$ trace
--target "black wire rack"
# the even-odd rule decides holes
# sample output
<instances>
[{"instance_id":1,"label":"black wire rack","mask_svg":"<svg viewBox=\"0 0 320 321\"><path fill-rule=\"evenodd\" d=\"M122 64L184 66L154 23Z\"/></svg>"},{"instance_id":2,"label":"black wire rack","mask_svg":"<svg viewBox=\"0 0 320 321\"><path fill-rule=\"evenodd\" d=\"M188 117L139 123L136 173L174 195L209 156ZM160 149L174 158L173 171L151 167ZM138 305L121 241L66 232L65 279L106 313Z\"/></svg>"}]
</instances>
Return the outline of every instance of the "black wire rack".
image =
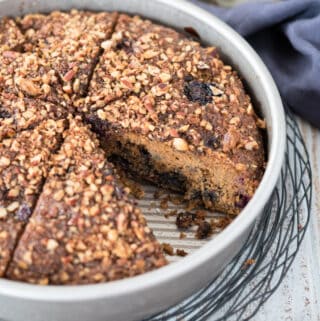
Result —
<instances>
[{"instance_id":1,"label":"black wire rack","mask_svg":"<svg viewBox=\"0 0 320 321\"><path fill-rule=\"evenodd\" d=\"M190 321L213 320L248 320L252 318L278 287L286 275L298 251L306 231L310 217L312 190L312 174L308 154L298 126L292 115L288 111L286 120L287 124L287 136L285 161L279 181L260 219L255 225L241 251L216 279L211 282L208 286L178 305L160 314L148 319L148 321L180 320Z\"/></svg>"}]
</instances>

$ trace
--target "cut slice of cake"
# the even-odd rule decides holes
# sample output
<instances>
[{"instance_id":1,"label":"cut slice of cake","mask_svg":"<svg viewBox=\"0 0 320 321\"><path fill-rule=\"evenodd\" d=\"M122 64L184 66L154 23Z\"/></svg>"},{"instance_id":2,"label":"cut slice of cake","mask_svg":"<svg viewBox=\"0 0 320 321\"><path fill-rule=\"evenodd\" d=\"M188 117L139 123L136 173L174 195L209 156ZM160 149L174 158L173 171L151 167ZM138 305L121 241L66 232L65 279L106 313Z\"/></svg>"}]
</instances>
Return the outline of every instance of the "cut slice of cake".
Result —
<instances>
[{"instance_id":1,"label":"cut slice of cake","mask_svg":"<svg viewBox=\"0 0 320 321\"><path fill-rule=\"evenodd\" d=\"M18 245L6 276L12 279L33 283L44 284L83 284L110 281L132 276L146 272L167 264L160 245L155 239L140 211L128 197L126 190L119 186L112 165L106 161L104 152L99 148L99 144L94 134L78 120L71 120L70 128L65 134L65 140L60 151L52 160L52 167L32 217Z\"/></svg>"},{"instance_id":2,"label":"cut slice of cake","mask_svg":"<svg viewBox=\"0 0 320 321\"><path fill-rule=\"evenodd\" d=\"M0 142L0 277L4 275L6 269L14 250L17 241L32 212L36 201L49 168L49 160L50 156L60 145L62 137L62 133L65 127L65 122L61 120L60 121L48 120L32 130L22 132L14 138L5 139Z\"/></svg>"},{"instance_id":3,"label":"cut slice of cake","mask_svg":"<svg viewBox=\"0 0 320 321\"><path fill-rule=\"evenodd\" d=\"M59 105L54 104L37 99L21 98L11 93L4 92L0 94L0 142L5 138L13 137L18 133L24 130L33 128L37 126L42 122L50 119L57 120L67 117L68 113L67 109Z\"/></svg>"},{"instance_id":4,"label":"cut slice of cake","mask_svg":"<svg viewBox=\"0 0 320 321\"><path fill-rule=\"evenodd\" d=\"M9 92L24 97L35 98L45 100L65 107L70 109L71 103L69 96L64 92L60 81L56 72L45 59L40 58L36 53L20 53L12 51L4 51L0 56L0 91Z\"/></svg>"},{"instance_id":5,"label":"cut slice of cake","mask_svg":"<svg viewBox=\"0 0 320 321\"><path fill-rule=\"evenodd\" d=\"M53 12L47 16L38 14L34 15L28 15L18 21L19 25L25 33L28 42L25 47L28 51L38 52L59 75L63 84L63 88L66 93L70 95L83 96L86 92L92 73L101 50L100 46L102 42L110 38L117 18L117 13L96 13L74 10L68 13L58 12Z\"/></svg>"}]
</instances>

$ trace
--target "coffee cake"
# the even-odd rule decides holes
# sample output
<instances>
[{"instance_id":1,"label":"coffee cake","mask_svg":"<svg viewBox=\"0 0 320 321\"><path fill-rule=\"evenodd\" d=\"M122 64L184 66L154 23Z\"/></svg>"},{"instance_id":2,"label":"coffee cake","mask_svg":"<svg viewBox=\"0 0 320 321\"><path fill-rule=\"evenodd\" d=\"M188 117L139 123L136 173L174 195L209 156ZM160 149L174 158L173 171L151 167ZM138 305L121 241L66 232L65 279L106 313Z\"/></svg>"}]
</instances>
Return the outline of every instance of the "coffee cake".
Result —
<instances>
[{"instance_id":1,"label":"coffee cake","mask_svg":"<svg viewBox=\"0 0 320 321\"><path fill-rule=\"evenodd\" d=\"M179 192L191 203L230 214L238 214L246 205L254 193L264 172L265 156L262 131L266 124L256 115L251 101L237 73L221 60L215 47L204 47L197 41L182 33L137 16L133 17L124 14L73 10L69 12L53 12L49 14L32 14L17 19L3 18L0 23L0 275L11 279L40 284L81 284L111 281L147 272L166 264L161 247L148 227L140 211L128 196L128 190L122 187L113 164L125 169L125 173L148 180L157 185ZM211 232L205 222L197 232L199 238L207 237Z\"/></svg>"}]
</instances>

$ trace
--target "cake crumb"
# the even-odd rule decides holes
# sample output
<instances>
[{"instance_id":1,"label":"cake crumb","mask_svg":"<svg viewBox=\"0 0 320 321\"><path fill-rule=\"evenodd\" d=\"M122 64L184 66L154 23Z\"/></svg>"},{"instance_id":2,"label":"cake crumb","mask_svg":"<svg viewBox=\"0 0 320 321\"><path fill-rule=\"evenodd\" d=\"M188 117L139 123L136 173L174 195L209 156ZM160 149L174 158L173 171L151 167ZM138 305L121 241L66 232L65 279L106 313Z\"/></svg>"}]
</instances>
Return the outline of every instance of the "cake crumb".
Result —
<instances>
[{"instance_id":1,"label":"cake crumb","mask_svg":"<svg viewBox=\"0 0 320 321\"><path fill-rule=\"evenodd\" d=\"M179 212L176 219L176 225L178 228L179 229L186 229L190 227L195 224L195 221L196 215L190 212Z\"/></svg>"},{"instance_id":2,"label":"cake crumb","mask_svg":"<svg viewBox=\"0 0 320 321\"><path fill-rule=\"evenodd\" d=\"M221 230L225 228L231 223L233 219L229 216L225 216L221 217L216 217L210 220L210 223L213 230Z\"/></svg>"},{"instance_id":3,"label":"cake crumb","mask_svg":"<svg viewBox=\"0 0 320 321\"><path fill-rule=\"evenodd\" d=\"M195 213L195 214L197 218L197 220L204 220L207 216L207 212L203 210L197 210Z\"/></svg>"},{"instance_id":4,"label":"cake crumb","mask_svg":"<svg viewBox=\"0 0 320 321\"><path fill-rule=\"evenodd\" d=\"M212 233L212 228L211 224L206 221L203 221L199 223L198 228L196 232L196 238L199 239L205 239L209 237Z\"/></svg>"},{"instance_id":5,"label":"cake crumb","mask_svg":"<svg viewBox=\"0 0 320 321\"><path fill-rule=\"evenodd\" d=\"M171 211L170 211L164 214L164 217L168 219L170 217L178 215L177 214L177 210L173 210Z\"/></svg>"},{"instance_id":6,"label":"cake crumb","mask_svg":"<svg viewBox=\"0 0 320 321\"><path fill-rule=\"evenodd\" d=\"M184 239L188 236L183 232L181 232L179 236L180 239Z\"/></svg>"},{"instance_id":7,"label":"cake crumb","mask_svg":"<svg viewBox=\"0 0 320 321\"><path fill-rule=\"evenodd\" d=\"M250 266L256 263L256 260L252 258L250 258L245 261L243 266L242 269L246 269Z\"/></svg>"},{"instance_id":8,"label":"cake crumb","mask_svg":"<svg viewBox=\"0 0 320 321\"><path fill-rule=\"evenodd\" d=\"M162 248L165 254L170 255L168 256L173 256L174 254L174 250L172 246L168 243L162 243Z\"/></svg>"},{"instance_id":9,"label":"cake crumb","mask_svg":"<svg viewBox=\"0 0 320 321\"><path fill-rule=\"evenodd\" d=\"M163 209L167 209L168 207L168 199L166 198L162 200L161 200L160 204L160 208Z\"/></svg>"},{"instance_id":10,"label":"cake crumb","mask_svg":"<svg viewBox=\"0 0 320 321\"><path fill-rule=\"evenodd\" d=\"M176 255L179 256L184 257L188 255L188 253L182 249L176 249Z\"/></svg>"}]
</instances>

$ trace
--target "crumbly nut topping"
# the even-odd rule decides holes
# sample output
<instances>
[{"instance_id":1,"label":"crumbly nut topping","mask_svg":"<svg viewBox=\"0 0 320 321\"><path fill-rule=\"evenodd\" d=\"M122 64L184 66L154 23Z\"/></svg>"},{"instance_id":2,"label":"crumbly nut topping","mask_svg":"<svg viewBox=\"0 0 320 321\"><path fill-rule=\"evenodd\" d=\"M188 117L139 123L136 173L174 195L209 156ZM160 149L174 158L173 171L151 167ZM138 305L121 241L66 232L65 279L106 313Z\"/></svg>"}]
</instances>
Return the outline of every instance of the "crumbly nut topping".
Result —
<instances>
[{"instance_id":1,"label":"crumbly nut topping","mask_svg":"<svg viewBox=\"0 0 320 321\"><path fill-rule=\"evenodd\" d=\"M19 97L12 93L4 92L0 94L0 142L3 138L12 137L23 130L33 128L42 122L49 119L55 120L65 118L68 114L68 110L62 106L41 100Z\"/></svg>"},{"instance_id":2,"label":"crumbly nut topping","mask_svg":"<svg viewBox=\"0 0 320 321\"><path fill-rule=\"evenodd\" d=\"M65 127L63 119L59 121L49 120L42 123L33 130L23 132L19 134L14 138L4 139L0 142L0 233L0 277L4 272L20 233L31 215L33 207L40 191L43 182L48 173L50 156L58 147Z\"/></svg>"},{"instance_id":3,"label":"crumbly nut topping","mask_svg":"<svg viewBox=\"0 0 320 321\"><path fill-rule=\"evenodd\" d=\"M139 94L142 91L151 91L157 98L167 94L170 90L173 81L180 79L192 74L198 78L205 79L207 71L203 68L216 53L215 48L209 48L205 49L201 48L199 43L188 39L177 32L171 29L155 24L148 20L144 20L139 17L130 17L126 15L120 15L115 31L111 39L101 44L104 52L95 71L90 85L87 105L92 109L103 106L108 102L115 99L131 93ZM206 61L202 60L202 52L207 53Z\"/></svg>"},{"instance_id":4,"label":"crumbly nut topping","mask_svg":"<svg viewBox=\"0 0 320 321\"><path fill-rule=\"evenodd\" d=\"M0 70L0 90L6 92L13 93L21 97L36 98L55 103L70 109L71 102L69 97L63 90L56 72L47 61L41 58L36 53L20 53L13 51L4 51L0 56L0 62L2 66Z\"/></svg>"},{"instance_id":5,"label":"crumbly nut topping","mask_svg":"<svg viewBox=\"0 0 320 321\"><path fill-rule=\"evenodd\" d=\"M0 21L0 53L4 52L4 51L17 49L22 46L25 40L20 30L13 19L6 18L2 18Z\"/></svg>"},{"instance_id":6,"label":"crumbly nut topping","mask_svg":"<svg viewBox=\"0 0 320 321\"><path fill-rule=\"evenodd\" d=\"M100 52L100 47L101 43L110 37L117 17L117 13L99 13L93 14L89 12L73 10L69 13L57 12L53 12L47 16L37 14L35 15L28 15L20 20L19 23L26 35L28 42L26 49L30 51L38 51L45 60L59 75L63 83L63 89L66 94L80 96L86 93L88 82L93 71L94 66Z\"/></svg>"}]
</instances>

